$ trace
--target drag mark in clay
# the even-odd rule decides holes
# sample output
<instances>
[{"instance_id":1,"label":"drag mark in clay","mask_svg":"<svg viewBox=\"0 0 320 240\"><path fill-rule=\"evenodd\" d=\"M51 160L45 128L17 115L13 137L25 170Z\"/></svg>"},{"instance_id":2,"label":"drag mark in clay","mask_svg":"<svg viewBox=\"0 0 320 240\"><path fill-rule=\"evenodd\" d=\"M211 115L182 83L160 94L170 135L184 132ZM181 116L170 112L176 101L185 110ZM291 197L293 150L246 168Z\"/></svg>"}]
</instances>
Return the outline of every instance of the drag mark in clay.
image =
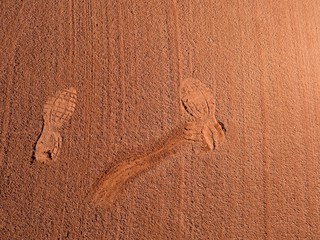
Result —
<instances>
[{"instance_id":1,"label":"drag mark in clay","mask_svg":"<svg viewBox=\"0 0 320 240\"><path fill-rule=\"evenodd\" d=\"M180 90L180 97L182 108L185 113L187 119L183 126L175 132L165 141L159 144L152 152L146 153L139 157L130 157L114 166L109 170L105 172L92 188L89 195L94 203L105 207L110 206L119 196L129 181L137 177L144 172L154 167L162 161L167 156L171 154L173 149L184 142L195 141L203 141L209 150L215 149L223 142L225 129L223 124L217 121L215 114L215 102L213 97L208 88L198 80L194 79L186 79L182 84Z\"/></svg>"}]
</instances>

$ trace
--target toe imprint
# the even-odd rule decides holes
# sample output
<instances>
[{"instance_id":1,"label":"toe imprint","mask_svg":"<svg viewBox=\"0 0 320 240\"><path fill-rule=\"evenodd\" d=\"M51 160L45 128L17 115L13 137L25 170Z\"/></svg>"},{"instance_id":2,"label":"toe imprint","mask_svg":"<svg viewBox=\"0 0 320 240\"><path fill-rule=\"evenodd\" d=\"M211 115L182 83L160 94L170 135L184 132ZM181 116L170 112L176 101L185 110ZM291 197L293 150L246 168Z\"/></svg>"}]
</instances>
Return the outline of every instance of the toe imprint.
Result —
<instances>
[{"instance_id":1,"label":"toe imprint","mask_svg":"<svg viewBox=\"0 0 320 240\"><path fill-rule=\"evenodd\" d=\"M215 101L207 86L203 84L203 83L196 79L187 79L182 82L180 92L180 96L182 105L187 113L195 120L204 120L208 118L211 113L212 115L215 111Z\"/></svg>"},{"instance_id":2,"label":"toe imprint","mask_svg":"<svg viewBox=\"0 0 320 240\"><path fill-rule=\"evenodd\" d=\"M75 88L71 88L60 91L54 96L49 99L46 103L43 110L44 114L44 118L45 124L49 124L53 127L60 128L63 124L69 120L74 111L76 103L77 93Z\"/></svg>"}]
</instances>

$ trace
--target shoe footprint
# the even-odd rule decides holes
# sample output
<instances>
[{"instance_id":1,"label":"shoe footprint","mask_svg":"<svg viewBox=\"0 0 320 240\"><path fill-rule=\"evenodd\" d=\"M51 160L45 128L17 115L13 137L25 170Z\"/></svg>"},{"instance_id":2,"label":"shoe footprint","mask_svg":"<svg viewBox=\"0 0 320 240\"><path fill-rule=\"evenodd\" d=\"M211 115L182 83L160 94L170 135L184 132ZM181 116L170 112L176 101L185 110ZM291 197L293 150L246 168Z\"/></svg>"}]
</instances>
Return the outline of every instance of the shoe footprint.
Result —
<instances>
[{"instance_id":1,"label":"shoe footprint","mask_svg":"<svg viewBox=\"0 0 320 240\"><path fill-rule=\"evenodd\" d=\"M225 135L225 129L222 123L218 121L215 116L215 100L212 95L207 86L200 81L196 79L189 78L183 81L180 91L180 96L182 105L189 118L185 127L184 132L185 139L189 140L198 141L203 141L211 151L216 148L224 141Z\"/></svg>"},{"instance_id":2,"label":"shoe footprint","mask_svg":"<svg viewBox=\"0 0 320 240\"><path fill-rule=\"evenodd\" d=\"M62 138L60 134L61 129L66 122L70 119L74 111L76 104L77 96L77 92L75 88L72 87L58 92L45 103L43 111L43 128L40 136L35 146L34 159L40 162L47 163L52 162L57 160L60 152L62 142Z\"/></svg>"}]
</instances>

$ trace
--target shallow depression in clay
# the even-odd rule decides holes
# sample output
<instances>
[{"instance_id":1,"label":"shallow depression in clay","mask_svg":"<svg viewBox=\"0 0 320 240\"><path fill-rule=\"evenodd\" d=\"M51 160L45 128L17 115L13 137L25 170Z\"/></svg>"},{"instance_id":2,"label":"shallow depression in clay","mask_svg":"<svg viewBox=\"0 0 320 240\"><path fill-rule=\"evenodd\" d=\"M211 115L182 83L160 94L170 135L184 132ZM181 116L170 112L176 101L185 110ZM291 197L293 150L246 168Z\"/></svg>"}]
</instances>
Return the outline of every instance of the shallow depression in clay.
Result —
<instances>
[{"instance_id":1,"label":"shallow depression in clay","mask_svg":"<svg viewBox=\"0 0 320 240\"><path fill-rule=\"evenodd\" d=\"M45 163L49 163L57 160L61 150L62 142L61 131L63 126L71 117L75 109L77 96L77 92L75 88L71 87L71 88L60 91L55 94L55 96L49 98L45 104L43 110L43 128L40 136L35 146L34 155L34 160Z\"/></svg>"}]
</instances>

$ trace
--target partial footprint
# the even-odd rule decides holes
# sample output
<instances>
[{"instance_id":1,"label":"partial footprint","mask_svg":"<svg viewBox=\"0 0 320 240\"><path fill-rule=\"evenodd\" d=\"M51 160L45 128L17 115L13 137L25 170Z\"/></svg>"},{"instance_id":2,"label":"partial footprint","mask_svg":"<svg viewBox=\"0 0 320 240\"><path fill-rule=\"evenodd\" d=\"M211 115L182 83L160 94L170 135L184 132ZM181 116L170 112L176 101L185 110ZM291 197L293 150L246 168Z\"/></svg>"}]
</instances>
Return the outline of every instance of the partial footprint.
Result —
<instances>
[{"instance_id":1,"label":"partial footprint","mask_svg":"<svg viewBox=\"0 0 320 240\"><path fill-rule=\"evenodd\" d=\"M210 114L214 114L215 110L215 101L207 86L203 84L200 80L196 79L188 78L183 81L181 85L180 94L181 102L185 110L193 119L198 121L203 120L208 118Z\"/></svg>"},{"instance_id":2,"label":"partial footprint","mask_svg":"<svg viewBox=\"0 0 320 240\"><path fill-rule=\"evenodd\" d=\"M200 80L190 78L183 81L180 90L180 97L183 108L186 113L188 118L184 133L186 139L196 141L203 141L211 151L214 149L224 141L225 136L224 131L220 123L216 120L215 113L215 100L212 94L207 86L203 84Z\"/></svg>"},{"instance_id":3,"label":"partial footprint","mask_svg":"<svg viewBox=\"0 0 320 240\"><path fill-rule=\"evenodd\" d=\"M71 88L60 91L54 96L48 99L44 106L43 113L43 120L44 120L42 132L36 144L34 156L36 160L44 163L48 163L52 161L56 161L59 155L60 150L62 142L60 131L64 123L66 123L71 117L75 109L77 96L77 92L76 89L71 87Z\"/></svg>"}]
</instances>

